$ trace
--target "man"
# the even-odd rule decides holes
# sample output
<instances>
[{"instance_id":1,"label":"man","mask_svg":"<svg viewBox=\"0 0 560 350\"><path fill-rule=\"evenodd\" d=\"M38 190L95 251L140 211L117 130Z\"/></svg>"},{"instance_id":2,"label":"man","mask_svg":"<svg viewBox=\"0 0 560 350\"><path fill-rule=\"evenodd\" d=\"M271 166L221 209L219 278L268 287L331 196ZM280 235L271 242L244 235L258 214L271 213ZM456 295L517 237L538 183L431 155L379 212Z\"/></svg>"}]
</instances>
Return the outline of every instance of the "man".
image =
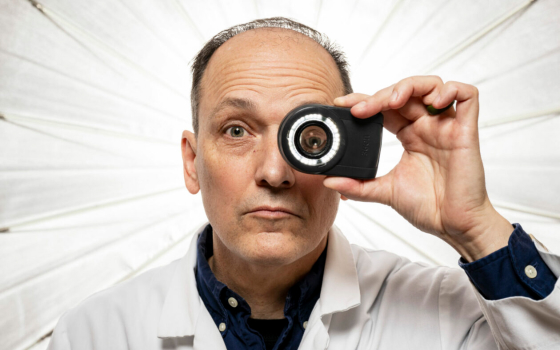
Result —
<instances>
[{"instance_id":1,"label":"man","mask_svg":"<svg viewBox=\"0 0 560 350\"><path fill-rule=\"evenodd\" d=\"M201 192L209 224L200 230L185 258L93 296L63 317L53 333L50 349L342 349L552 349L560 346L560 292L554 288L560 269L560 258L536 247L518 224L513 226L493 209L486 192L477 132L478 94L475 87L455 82L444 83L436 76L409 78L371 95L352 93L343 56L311 29L286 19L276 18L252 22L220 33L201 50L194 63L192 99L194 132L183 132L182 147L186 188L193 194ZM277 131L282 119L292 108L309 103L349 107L356 118L366 118L383 111L386 129L396 134L405 149L402 160L388 175L367 181L302 174L289 167L278 152ZM475 287L462 270L416 264L386 252L370 251L350 244L333 225L340 198L380 202L391 206L415 226L446 241L462 255L462 265ZM441 109L456 101L457 110L450 109L437 116L428 115L426 105Z\"/></svg>"}]
</instances>

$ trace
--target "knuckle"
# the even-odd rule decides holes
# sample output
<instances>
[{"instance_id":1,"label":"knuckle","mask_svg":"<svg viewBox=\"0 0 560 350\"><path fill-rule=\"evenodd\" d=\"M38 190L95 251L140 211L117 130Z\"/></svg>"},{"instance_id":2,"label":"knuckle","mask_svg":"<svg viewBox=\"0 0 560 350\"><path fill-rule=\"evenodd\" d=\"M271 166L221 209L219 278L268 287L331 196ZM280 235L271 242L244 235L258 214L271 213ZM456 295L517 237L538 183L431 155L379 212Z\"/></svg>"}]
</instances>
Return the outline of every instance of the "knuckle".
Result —
<instances>
[{"instance_id":1,"label":"knuckle","mask_svg":"<svg viewBox=\"0 0 560 350\"><path fill-rule=\"evenodd\" d=\"M396 85L395 83L394 89L398 89L401 86L409 84L413 84L415 80L415 77L408 77L403 79L401 79Z\"/></svg>"},{"instance_id":2,"label":"knuckle","mask_svg":"<svg viewBox=\"0 0 560 350\"><path fill-rule=\"evenodd\" d=\"M455 81L449 81L445 83L443 87L445 90L456 91L458 91L460 88L460 83L459 83Z\"/></svg>"},{"instance_id":3,"label":"knuckle","mask_svg":"<svg viewBox=\"0 0 560 350\"><path fill-rule=\"evenodd\" d=\"M479 89L476 87L472 85L470 85L470 86L472 90L472 94L476 97L480 96L479 95Z\"/></svg>"}]
</instances>

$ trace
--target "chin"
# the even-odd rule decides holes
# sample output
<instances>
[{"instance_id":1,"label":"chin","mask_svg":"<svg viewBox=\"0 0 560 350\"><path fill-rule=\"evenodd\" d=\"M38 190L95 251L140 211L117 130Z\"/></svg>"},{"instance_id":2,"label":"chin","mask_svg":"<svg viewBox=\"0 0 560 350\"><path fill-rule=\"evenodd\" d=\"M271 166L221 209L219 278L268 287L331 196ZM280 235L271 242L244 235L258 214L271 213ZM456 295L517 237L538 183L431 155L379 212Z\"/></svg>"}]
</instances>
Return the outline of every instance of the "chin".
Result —
<instances>
[{"instance_id":1,"label":"chin","mask_svg":"<svg viewBox=\"0 0 560 350\"><path fill-rule=\"evenodd\" d=\"M245 258L255 264L268 265L285 265L293 262L305 254L302 250L306 247L304 242L299 242L291 233L275 232L261 232L248 238L250 241L245 244L243 253Z\"/></svg>"}]
</instances>

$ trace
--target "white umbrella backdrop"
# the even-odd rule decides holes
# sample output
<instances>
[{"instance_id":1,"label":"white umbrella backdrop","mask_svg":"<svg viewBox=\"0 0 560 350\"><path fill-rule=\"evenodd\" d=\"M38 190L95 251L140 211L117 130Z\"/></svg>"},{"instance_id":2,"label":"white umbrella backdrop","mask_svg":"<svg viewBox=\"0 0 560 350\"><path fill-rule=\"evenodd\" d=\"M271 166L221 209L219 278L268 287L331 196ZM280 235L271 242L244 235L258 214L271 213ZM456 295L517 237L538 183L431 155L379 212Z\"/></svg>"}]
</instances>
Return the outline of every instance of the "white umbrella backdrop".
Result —
<instances>
[{"instance_id":1,"label":"white umbrella backdrop","mask_svg":"<svg viewBox=\"0 0 560 350\"><path fill-rule=\"evenodd\" d=\"M409 75L431 74L476 85L480 89L481 110L479 124L488 191L496 208L512 222L519 222L551 249L560 252L560 33L560 0L505 0L483 1L443 0L254 1L134 0L104 1L66 0L0 0L0 349L44 348L59 316L91 294L184 254L194 231L206 220L199 196L191 196L184 188L179 146L182 129L190 129L190 60L208 39L224 28L258 18L280 16L296 19L327 34L344 49L350 62L354 90L370 94ZM376 249L386 249L425 263L456 266L458 254L439 240L415 229L388 207L371 203L343 202L336 221L352 242ZM379 174L387 173L399 160L403 149L393 135L385 133Z\"/></svg>"}]
</instances>

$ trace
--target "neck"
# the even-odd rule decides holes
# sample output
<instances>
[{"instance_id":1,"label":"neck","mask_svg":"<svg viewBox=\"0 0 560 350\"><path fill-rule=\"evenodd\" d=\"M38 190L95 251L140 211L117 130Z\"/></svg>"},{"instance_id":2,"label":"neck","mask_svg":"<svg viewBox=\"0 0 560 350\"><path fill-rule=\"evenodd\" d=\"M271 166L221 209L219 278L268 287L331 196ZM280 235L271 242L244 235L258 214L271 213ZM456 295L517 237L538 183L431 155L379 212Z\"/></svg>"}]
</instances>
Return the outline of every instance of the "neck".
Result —
<instances>
[{"instance_id":1,"label":"neck","mask_svg":"<svg viewBox=\"0 0 560 350\"><path fill-rule=\"evenodd\" d=\"M261 265L253 264L236 256L224 246L217 235L213 232L213 246L214 254L208 261L210 267L216 278L246 300L251 309L251 318L260 319L279 319L284 318L284 310L285 302L289 289L308 273L325 248L327 241L327 235L314 250L292 263L285 265Z\"/></svg>"}]
</instances>

